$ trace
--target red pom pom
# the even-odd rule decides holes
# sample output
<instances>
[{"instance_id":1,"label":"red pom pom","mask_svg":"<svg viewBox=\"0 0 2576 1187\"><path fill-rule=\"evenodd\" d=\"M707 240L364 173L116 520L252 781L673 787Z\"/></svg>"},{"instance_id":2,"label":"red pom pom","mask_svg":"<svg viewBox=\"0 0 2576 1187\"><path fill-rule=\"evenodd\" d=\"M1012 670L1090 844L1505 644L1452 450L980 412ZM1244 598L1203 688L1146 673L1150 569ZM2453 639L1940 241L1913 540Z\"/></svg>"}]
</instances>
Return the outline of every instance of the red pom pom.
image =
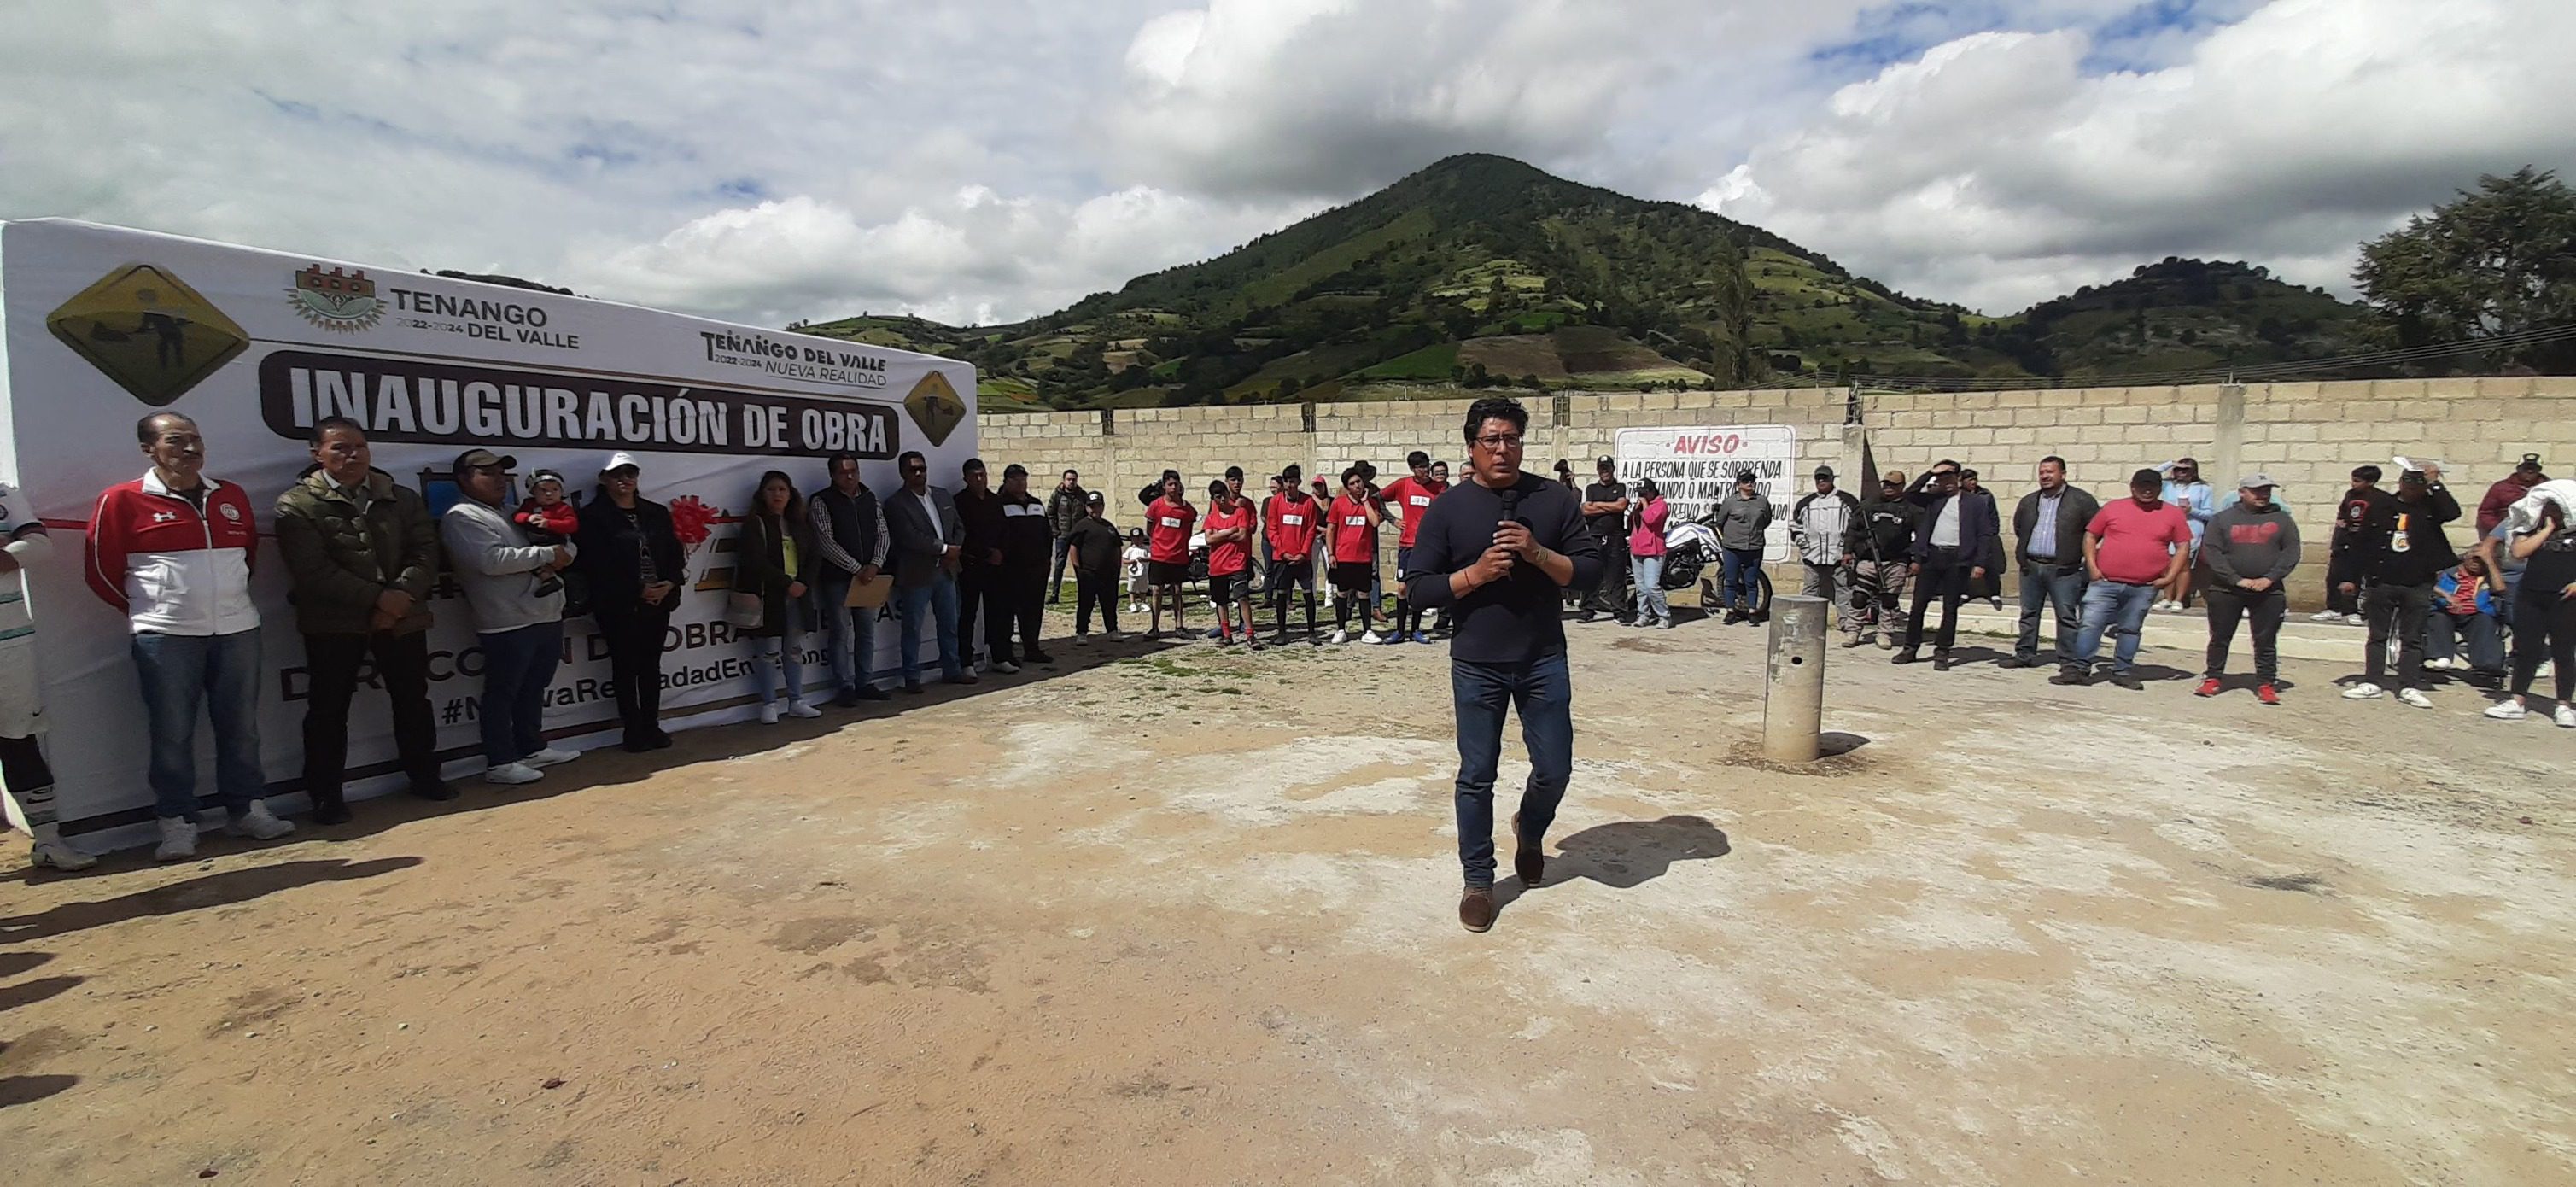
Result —
<instances>
[{"instance_id":1,"label":"red pom pom","mask_svg":"<svg viewBox=\"0 0 2576 1187\"><path fill-rule=\"evenodd\" d=\"M673 522L674 534L684 545L692 547L705 541L709 535L709 524L716 516L715 510L709 507L694 496L684 496L673 501L669 508Z\"/></svg>"}]
</instances>

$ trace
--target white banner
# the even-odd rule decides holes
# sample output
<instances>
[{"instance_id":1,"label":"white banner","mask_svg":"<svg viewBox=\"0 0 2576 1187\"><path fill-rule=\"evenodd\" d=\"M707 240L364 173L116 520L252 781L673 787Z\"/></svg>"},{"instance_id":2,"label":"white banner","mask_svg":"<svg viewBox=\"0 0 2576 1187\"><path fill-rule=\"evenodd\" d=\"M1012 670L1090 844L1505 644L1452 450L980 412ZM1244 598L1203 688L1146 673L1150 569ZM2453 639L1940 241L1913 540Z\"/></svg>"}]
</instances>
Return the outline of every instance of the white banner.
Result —
<instances>
[{"instance_id":1,"label":"white banner","mask_svg":"<svg viewBox=\"0 0 2576 1187\"><path fill-rule=\"evenodd\" d=\"M1765 539L1765 563L1776 564L1791 558L1787 514L1806 487L1796 474L1796 433L1793 426L1749 425L1670 428L1624 428L1616 433L1614 451L1619 478L1632 486L1641 478L1653 478L1670 505L1672 522L1696 520L1710 514L1731 490L1737 474L1748 469L1757 475L1762 493L1771 501L1774 517Z\"/></svg>"},{"instance_id":2,"label":"white banner","mask_svg":"<svg viewBox=\"0 0 2576 1187\"><path fill-rule=\"evenodd\" d=\"M66 221L0 224L0 479L17 485L55 532L56 554L28 583L62 819L73 833L149 824L146 733L125 618L84 586L80 537L97 494L150 468L134 439L137 418L164 407L196 419L207 443L206 475L246 488L263 536L253 589L263 618L262 762L273 787L299 779L304 657L270 523L274 499L309 467L308 428L320 416L347 415L369 427L375 465L443 510L458 497L448 470L459 451L477 444L517 458L521 483L533 469L558 468L585 499L609 451L637 454L645 496L666 503L691 497L716 510L718 527L691 555L688 589L667 636L664 708L674 725L710 724L749 716L749 648L721 621L734 527L764 469L782 469L808 494L826 483L824 456L846 450L862 456L862 478L882 496L898 489L894 458L921 449L944 486L974 449L974 369L960 361L554 294ZM481 661L461 594L445 579L432 596L431 702L451 774L481 768L473 707ZM608 665L587 617L567 621L566 661L547 697L546 730L578 747L616 739ZM352 797L400 786L384 695L362 685L349 721ZM828 685L819 633L809 640L807 683ZM894 663L895 622L879 621L876 667ZM212 794L211 742L200 729L199 794Z\"/></svg>"}]
</instances>

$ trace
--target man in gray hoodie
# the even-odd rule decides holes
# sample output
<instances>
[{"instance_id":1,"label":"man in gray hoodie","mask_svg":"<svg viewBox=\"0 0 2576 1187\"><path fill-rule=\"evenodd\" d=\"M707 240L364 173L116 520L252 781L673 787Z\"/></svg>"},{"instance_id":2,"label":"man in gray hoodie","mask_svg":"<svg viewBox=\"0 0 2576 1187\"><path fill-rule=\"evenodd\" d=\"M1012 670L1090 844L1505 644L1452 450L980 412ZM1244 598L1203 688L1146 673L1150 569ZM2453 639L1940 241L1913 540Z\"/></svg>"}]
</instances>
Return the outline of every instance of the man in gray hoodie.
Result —
<instances>
[{"instance_id":1,"label":"man in gray hoodie","mask_svg":"<svg viewBox=\"0 0 2576 1187\"><path fill-rule=\"evenodd\" d=\"M2254 473L2240 481L2238 502L2215 513L2206 525L2200 556L2209 632L2204 679L2196 694L2203 697L2217 696L2223 687L2222 678L2240 616L2250 620L2254 648L2258 700L2265 705L2278 705L2276 639L2287 608L2283 582L2302 558L2296 523L2271 499L2276 483L2266 474Z\"/></svg>"},{"instance_id":2,"label":"man in gray hoodie","mask_svg":"<svg viewBox=\"0 0 2576 1187\"><path fill-rule=\"evenodd\" d=\"M576 752L547 746L540 730L544 696L561 657L564 596L561 585L543 580L571 564L573 544L536 545L501 511L516 459L476 447L460 454L452 469L461 497L441 518L441 537L473 618L482 657L483 689L476 709L487 763L486 782L515 786L538 781L541 768L575 758Z\"/></svg>"},{"instance_id":3,"label":"man in gray hoodie","mask_svg":"<svg viewBox=\"0 0 2576 1187\"><path fill-rule=\"evenodd\" d=\"M1765 552L1765 534L1772 518L1771 502L1759 489L1757 476L1750 470L1738 472L1732 491L1717 505L1711 518L1721 546L1722 576L1718 594L1728 610L1725 622L1761 621L1764 616L1758 612L1758 581Z\"/></svg>"}]
</instances>

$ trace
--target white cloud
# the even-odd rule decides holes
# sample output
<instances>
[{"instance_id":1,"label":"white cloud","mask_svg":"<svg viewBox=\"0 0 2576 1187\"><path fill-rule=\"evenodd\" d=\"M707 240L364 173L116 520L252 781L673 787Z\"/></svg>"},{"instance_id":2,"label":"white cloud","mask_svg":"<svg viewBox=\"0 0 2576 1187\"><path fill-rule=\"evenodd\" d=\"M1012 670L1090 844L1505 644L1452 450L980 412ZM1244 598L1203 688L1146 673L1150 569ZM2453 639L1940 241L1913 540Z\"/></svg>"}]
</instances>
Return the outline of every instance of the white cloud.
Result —
<instances>
[{"instance_id":1,"label":"white cloud","mask_svg":"<svg viewBox=\"0 0 2576 1187\"><path fill-rule=\"evenodd\" d=\"M2005 309L2170 253L2245 256L2307 281L2338 282L2354 243L2488 170L2571 163L2576 89L2554 85L2554 49L2576 42L2576 7L2561 0L2196 0L1993 0L1973 5L1747 0L968 0L738 0L675 6L568 0L534 11L505 0L452 0L433 6L242 0L17 5L0 46L0 217L70 215L411 267L513 272L605 296L769 323L876 308L960 319L1017 319L1230 246L1460 151L1493 151L1639 196L1701 199L1921 294Z\"/></svg>"},{"instance_id":2,"label":"white cloud","mask_svg":"<svg viewBox=\"0 0 2576 1187\"><path fill-rule=\"evenodd\" d=\"M1767 140L1699 196L1702 204L1829 252L1856 269L1905 290L2002 311L2126 273L2137 263L2171 254L2250 259L2298 281L2343 290L2357 244L2486 172L2576 163L2576 88L2544 86L2562 46L2576 43L2576 7L2551 1L2454 0L2435 11L2407 0L2279 0L2200 39L2182 62L2143 73L2087 71L2095 43L2084 31L1968 34L1839 90L1810 124Z\"/></svg>"}]
</instances>

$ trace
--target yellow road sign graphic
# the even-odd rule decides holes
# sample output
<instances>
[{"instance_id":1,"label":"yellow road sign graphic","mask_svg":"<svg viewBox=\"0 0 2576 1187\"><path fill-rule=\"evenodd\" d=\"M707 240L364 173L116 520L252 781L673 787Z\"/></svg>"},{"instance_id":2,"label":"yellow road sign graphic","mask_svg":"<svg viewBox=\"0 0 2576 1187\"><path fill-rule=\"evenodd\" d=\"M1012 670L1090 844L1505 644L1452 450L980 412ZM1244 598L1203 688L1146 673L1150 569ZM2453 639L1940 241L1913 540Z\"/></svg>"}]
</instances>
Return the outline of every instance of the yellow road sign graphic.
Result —
<instances>
[{"instance_id":1,"label":"yellow road sign graphic","mask_svg":"<svg viewBox=\"0 0 2576 1187\"><path fill-rule=\"evenodd\" d=\"M966 418L967 408L943 373L934 369L918 382L904 401L904 406L913 420L922 430L932 446L940 446Z\"/></svg>"},{"instance_id":2,"label":"yellow road sign graphic","mask_svg":"<svg viewBox=\"0 0 2576 1187\"><path fill-rule=\"evenodd\" d=\"M242 352L250 342L246 331L176 276L150 264L129 264L116 269L54 310L45 323L53 335L138 399L151 407L165 407Z\"/></svg>"}]
</instances>

